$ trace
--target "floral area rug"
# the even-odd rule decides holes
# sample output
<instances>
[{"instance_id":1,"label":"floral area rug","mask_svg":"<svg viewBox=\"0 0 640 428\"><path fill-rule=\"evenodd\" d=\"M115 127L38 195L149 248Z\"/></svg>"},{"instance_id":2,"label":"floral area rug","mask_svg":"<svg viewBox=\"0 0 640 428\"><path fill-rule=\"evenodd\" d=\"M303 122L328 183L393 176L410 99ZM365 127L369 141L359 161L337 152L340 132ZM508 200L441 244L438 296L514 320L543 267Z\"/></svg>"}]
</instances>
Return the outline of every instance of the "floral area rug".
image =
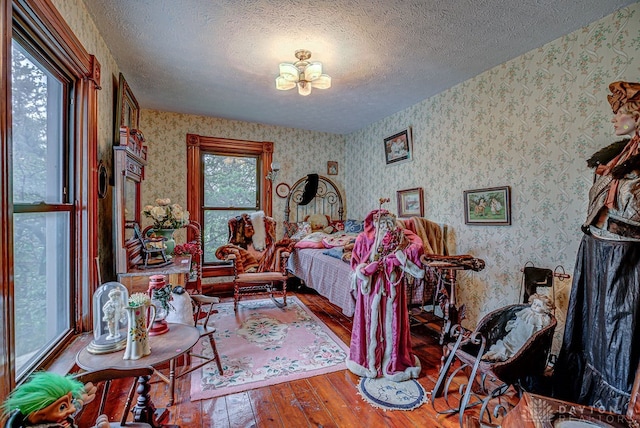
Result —
<instances>
[{"instance_id":1,"label":"floral area rug","mask_svg":"<svg viewBox=\"0 0 640 428\"><path fill-rule=\"evenodd\" d=\"M423 387L416 380L412 379L400 382L394 382L384 378L362 378L357 386L359 394L370 404L374 407L386 410L412 410L418 407L427 401L428 396Z\"/></svg>"},{"instance_id":2,"label":"floral area rug","mask_svg":"<svg viewBox=\"0 0 640 428\"><path fill-rule=\"evenodd\" d=\"M216 327L215 340L225 374L219 375L214 361L191 373L191 400L206 399L345 369L345 362L348 355L348 347L317 317L296 297L287 297L287 306L279 309L271 299L241 300L236 314L233 309L233 302L217 304L218 313L211 316L210 323ZM208 340L200 340L194 348L194 352L210 356L213 354Z\"/></svg>"}]
</instances>

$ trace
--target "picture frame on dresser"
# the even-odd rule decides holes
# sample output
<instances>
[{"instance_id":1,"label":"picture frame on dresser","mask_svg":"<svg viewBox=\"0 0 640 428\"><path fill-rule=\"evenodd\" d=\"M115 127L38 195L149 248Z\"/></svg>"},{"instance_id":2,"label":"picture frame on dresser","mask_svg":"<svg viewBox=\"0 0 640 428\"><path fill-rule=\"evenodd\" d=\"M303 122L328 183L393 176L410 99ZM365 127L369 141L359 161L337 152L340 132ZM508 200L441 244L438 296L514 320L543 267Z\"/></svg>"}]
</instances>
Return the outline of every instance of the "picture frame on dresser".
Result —
<instances>
[{"instance_id":1,"label":"picture frame on dresser","mask_svg":"<svg viewBox=\"0 0 640 428\"><path fill-rule=\"evenodd\" d=\"M413 155L412 132L411 128L409 127L384 139L384 149L386 165L393 165L411 160Z\"/></svg>"},{"instance_id":2,"label":"picture frame on dresser","mask_svg":"<svg viewBox=\"0 0 640 428\"><path fill-rule=\"evenodd\" d=\"M464 208L465 224L470 225L483 225L498 226L511 225L511 209L510 186L495 187L463 191L464 201Z\"/></svg>"},{"instance_id":3,"label":"picture frame on dresser","mask_svg":"<svg viewBox=\"0 0 640 428\"><path fill-rule=\"evenodd\" d=\"M397 191L397 199L398 217L411 217L415 216L422 217L424 216L424 201L423 188L419 187Z\"/></svg>"}]
</instances>

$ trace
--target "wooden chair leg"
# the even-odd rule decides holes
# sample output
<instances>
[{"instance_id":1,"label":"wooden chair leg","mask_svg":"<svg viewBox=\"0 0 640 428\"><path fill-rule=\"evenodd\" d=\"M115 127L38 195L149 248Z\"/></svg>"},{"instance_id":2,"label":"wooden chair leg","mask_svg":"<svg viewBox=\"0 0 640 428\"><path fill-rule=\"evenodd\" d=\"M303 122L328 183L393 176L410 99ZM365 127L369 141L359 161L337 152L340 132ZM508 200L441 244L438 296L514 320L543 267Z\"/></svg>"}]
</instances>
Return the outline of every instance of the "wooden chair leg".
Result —
<instances>
[{"instance_id":1,"label":"wooden chair leg","mask_svg":"<svg viewBox=\"0 0 640 428\"><path fill-rule=\"evenodd\" d=\"M170 360L169 385L169 399L168 406L172 406L174 402L175 390L175 372L176 360L175 358Z\"/></svg>"},{"instance_id":2,"label":"wooden chair leg","mask_svg":"<svg viewBox=\"0 0 640 428\"><path fill-rule=\"evenodd\" d=\"M234 282L234 312L237 312L237 309L240 296L239 295L240 291L239 290L239 284L238 284Z\"/></svg>"},{"instance_id":3,"label":"wooden chair leg","mask_svg":"<svg viewBox=\"0 0 640 428\"><path fill-rule=\"evenodd\" d=\"M223 376L223 370L220 357L218 353L216 344L215 339L214 337L213 339L213 335L209 335L209 339L210 343L216 362L219 373L219 375Z\"/></svg>"},{"instance_id":4,"label":"wooden chair leg","mask_svg":"<svg viewBox=\"0 0 640 428\"><path fill-rule=\"evenodd\" d=\"M134 394L138 383L137 378L133 380L127 399L123 413L121 419L121 426L125 426L128 416L129 412L130 412Z\"/></svg>"},{"instance_id":5,"label":"wooden chair leg","mask_svg":"<svg viewBox=\"0 0 640 428\"><path fill-rule=\"evenodd\" d=\"M287 300L286 302L287 294L287 282L286 277L285 279L282 283L283 295L283 300L284 306L287 306Z\"/></svg>"}]
</instances>

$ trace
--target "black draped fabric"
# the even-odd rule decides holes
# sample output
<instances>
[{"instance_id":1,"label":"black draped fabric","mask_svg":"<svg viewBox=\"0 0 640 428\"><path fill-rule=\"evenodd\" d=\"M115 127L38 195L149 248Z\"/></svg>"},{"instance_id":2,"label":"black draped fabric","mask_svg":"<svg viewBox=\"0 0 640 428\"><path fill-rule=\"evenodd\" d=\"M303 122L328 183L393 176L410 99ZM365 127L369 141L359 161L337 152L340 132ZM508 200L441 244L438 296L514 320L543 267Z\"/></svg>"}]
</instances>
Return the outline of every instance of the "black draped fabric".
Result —
<instances>
[{"instance_id":1,"label":"black draped fabric","mask_svg":"<svg viewBox=\"0 0 640 428\"><path fill-rule=\"evenodd\" d=\"M640 355L640 242L602 240L585 234L580 246L576 263L562 347L554 371L553 385L555 398L600 408L617 413L625 413L629 400Z\"/></svg>"}]
</instances>

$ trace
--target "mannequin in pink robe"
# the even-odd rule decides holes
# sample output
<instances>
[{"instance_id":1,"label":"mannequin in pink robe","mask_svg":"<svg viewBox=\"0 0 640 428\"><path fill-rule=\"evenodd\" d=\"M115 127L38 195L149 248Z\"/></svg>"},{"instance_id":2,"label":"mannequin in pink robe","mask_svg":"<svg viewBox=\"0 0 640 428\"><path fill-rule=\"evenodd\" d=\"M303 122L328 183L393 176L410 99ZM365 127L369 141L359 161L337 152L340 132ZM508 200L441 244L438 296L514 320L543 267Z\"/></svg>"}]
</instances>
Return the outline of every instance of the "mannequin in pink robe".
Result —
<instances>
[{"instance_id":1,"label":"mannequin in pink robe","mask_svg":"<svg viewBox=\"0 0 640 428\"><path fill-rule=\"evenodd\" d=\"M410 231L397 227L395 223L395 216L385 210L374 210L367 215L364 224L364 231L357 238L351 258L351 266L354 271L354 287L357 292L357 298L350 344L350 353L347 363L348 369L356 375L371 378L384 377L394 381L402 381L418 377L421 369L419 360L412 352L409 321L405 289L407 280L421 281L424 275L420 261L423 250L422 240Z\"/></svg>"}]
</instances>

